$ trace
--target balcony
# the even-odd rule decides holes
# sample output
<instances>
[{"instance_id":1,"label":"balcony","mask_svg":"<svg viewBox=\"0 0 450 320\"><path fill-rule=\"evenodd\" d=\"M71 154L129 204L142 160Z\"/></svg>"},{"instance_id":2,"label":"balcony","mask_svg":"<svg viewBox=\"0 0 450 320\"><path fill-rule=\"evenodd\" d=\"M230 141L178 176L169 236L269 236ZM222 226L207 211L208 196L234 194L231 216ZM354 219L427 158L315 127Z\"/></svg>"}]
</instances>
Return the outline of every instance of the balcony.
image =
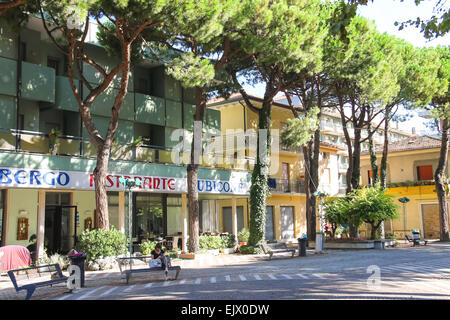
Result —
<instances>
[{"instance_id":1,"label":"balcony","mask_svg":"<svg viewBox=\"0 0 450 320\"><path fill-rule=\"evenodd\" d=\"M272 192L283 193L305 193L305 185L304 180L297 180L283 179L269 178L268 181L269 190Z\"/></svg>"},{"instance_id":2,"label":"balcony","mask_svg":"<svg viewBox=\"0 0 450 320\"><path fill-rule=\"evenodd\" d=\"M61 136L57 138L55 145L51 148L48 135L44 133L21 130L9 129L11 130L0 130L0 151L37 154L86 158L95 159L97 155L96 148L90 140L85 138L70 136ZM113 160L128 161L144 163L155 163L166 164L185 165L190 162L190 152L182 152L174 153L175 149L151 145L146 145L134 146L130 144L113 143L110 159ZM238 171L252 171L256 160L252 157L245 157L242 159L238 159L219 153L203 154L200 160L200 166L208 168L220 169ZM294 186L290 188L295 192L298 188Z\"/></svg>"},{"instance_id":3,"label":"balcony","mask_svg":"<svg viewBox=\"0 0 450 320\"><path fill-rule=\"evenodd\" d=\"M343 129L341 125L337 125L331 122L321 122L320 124L320 128L321 132L326 133L331 133L339 135L343 135L344 133Z\"/></svg>"},{"instance_id":4,"label":"balcony","mask_svg":"<svg viewBox=\"0 0 450 320\"><path fill-rule=\"evenodd\" d=\"M54 103L55 101L55 70L52 68L42 66L27 62L22 62L22 78L21 97L26 99Z\"/></svg>"},{"instance_id":5,"label":"balcony","mask_svg":"<svg viewBox=\"0 0 450 320\"><path fill-rule=\"evenodd\" d=\"M342 171L347 171L349 166L349 165L346 161L346 163L339 162L339 169L340 173Z\"/></svg>"}]
</instances>

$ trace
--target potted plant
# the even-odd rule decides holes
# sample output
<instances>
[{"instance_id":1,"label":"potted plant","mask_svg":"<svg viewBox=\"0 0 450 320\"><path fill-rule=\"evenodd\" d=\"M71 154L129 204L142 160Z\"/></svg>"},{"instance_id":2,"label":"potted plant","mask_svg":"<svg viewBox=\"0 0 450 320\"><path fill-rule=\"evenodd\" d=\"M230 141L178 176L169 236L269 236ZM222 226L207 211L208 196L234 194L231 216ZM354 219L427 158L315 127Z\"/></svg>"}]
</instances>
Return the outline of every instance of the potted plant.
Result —
<instances>
[{"instance_id":1,"label":"potted plant","mask_svg":"<svg viewBox=\"0 0 450 320\"><path fill-rule=\"evenodd\" d=\"M244 228L238 233L238 239L241 246L246 245L248 241L250 233L248 229Z\"/></svg>"},{"instance_id":2,"label":"potted plant","mask_svg":"<svg viewBox=\"0 0 450 320\"><path fill-rule=\"evenodd\" d=\"M48 132L49 144L49 153L53 155L56 153L55 148L56 142L57 144L58 138L63 134L59 130L52 128L50 132L49 134Z\"/></svg>"}]
</instances>

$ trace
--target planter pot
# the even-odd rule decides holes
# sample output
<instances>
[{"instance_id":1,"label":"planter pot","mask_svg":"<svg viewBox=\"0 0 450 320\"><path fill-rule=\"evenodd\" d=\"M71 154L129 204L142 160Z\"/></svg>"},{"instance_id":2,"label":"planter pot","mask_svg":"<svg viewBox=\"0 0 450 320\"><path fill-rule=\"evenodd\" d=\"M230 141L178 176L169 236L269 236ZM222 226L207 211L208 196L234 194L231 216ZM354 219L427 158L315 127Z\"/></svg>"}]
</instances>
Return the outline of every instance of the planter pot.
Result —
<instances>
[{"instance_id":1,"label":"planter pot","mask_svg":"<svg viewBox=\"0 0 450 320\"><path fill-rule=\"evenodd\" d=\"M374 243L374 249L381 250L385 249L385 242L382 240L375 240Z\"/></svg>"},{"instance_id":2,"label":"planter pot","mask_svg":"<svg viewBox=\"0 0 450 320\"><path fill-rule=\"evenodd\" d=\"M325 249L373 249L374 247L374 241L369 241L349 242L334 242L330 241L332 242L324 242L323 247ZM315 247L315 243L310 241L309 244L310 247Z\"/></svg>"},{"instance_id":3,"label":"planter pot","mask_svg":"<svg viewBox=\"0 0 450 320\"><path fill-rule=\"evenodd\" d=\"M195 259L195 253L181 253L180 255L179 253L179 258L184 259Z\"/></svg>"},{"instance_id":4,"label":"planter pot","mask_svg":"<svg viewBox=\"0 0 450 320\"><path fill-rule=\"evenodd\" d=\"M225 254L231 254L235 253L235 252L234 248L224 248L226 249L222 249L222 253Z\"/></svg>"},{"instance_id":5,"label":"planter pot","mask_svg":"<svg viewBox=\"0 0 450 320\"><path fill-rule=\"evenodd\" d=\"M208 253L212 255L218 255L220 254L220 250L218 249L210 249L212 250L208 250Z\"/></svg>"},{"instance_id":6,"label":"planter pot","mask_svg":"<svg viewBox=\"0 0 450 320\"><path fill-rule=\"evenodd\" d=\"M392 247L396 245L396 240L394 239L385 239L384 242L385 242L385 246L392 246Z\"/></svg>"},{"instance_id":7,"label":"planter pot","mask_svg":"<svg viewBox=\"0 0 450 320\"><path fill-rule=\"evenodd\" d=\"M322 252L324 248L324 234L318 233L316 235L315 248L315 252Z\"/></svg>"}]
</instances>

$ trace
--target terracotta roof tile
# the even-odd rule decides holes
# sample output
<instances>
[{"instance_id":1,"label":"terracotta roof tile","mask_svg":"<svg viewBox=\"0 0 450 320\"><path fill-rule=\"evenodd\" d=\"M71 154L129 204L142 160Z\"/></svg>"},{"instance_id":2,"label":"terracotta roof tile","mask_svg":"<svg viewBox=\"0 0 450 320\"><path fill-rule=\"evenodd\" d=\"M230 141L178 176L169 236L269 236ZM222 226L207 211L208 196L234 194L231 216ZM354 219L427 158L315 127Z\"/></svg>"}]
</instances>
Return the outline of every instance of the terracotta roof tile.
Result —
<instances>
[{"instance_id":1,"label":"terracotta roof tile","mask_svg":"<svg viewBox=\"0 0 450 320\"><path fill-rule=\"evenodd\" d=\"M439 138L428 136L413 136L408 138L389 143L388 149L389 153L396 152L402 152L427 149L440 148L441 142ZM375 152L378 153L382 153L383 145L376 147ZM369 151L365 151L360 154L363 155L367 155Z\"/></svg>"}]
</instances>

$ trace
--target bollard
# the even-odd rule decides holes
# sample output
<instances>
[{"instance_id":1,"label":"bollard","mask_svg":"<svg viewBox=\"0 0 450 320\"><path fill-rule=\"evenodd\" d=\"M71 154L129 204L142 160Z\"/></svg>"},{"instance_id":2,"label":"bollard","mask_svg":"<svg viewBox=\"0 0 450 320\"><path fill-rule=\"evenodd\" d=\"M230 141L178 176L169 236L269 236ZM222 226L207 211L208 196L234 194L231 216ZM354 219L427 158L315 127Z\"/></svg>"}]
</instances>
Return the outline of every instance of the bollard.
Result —
<instances>
[{"instance_id":1,"label":"bollard","mask_svg":"<svg viewBox=\"0 0 450 320\"><path fill-rule=\"evenodd\" d=\"M305 237L303 238L298 238L299 248L299 256L306 256L306 250L307 238Z\"/></svg>"}]
</instances>

